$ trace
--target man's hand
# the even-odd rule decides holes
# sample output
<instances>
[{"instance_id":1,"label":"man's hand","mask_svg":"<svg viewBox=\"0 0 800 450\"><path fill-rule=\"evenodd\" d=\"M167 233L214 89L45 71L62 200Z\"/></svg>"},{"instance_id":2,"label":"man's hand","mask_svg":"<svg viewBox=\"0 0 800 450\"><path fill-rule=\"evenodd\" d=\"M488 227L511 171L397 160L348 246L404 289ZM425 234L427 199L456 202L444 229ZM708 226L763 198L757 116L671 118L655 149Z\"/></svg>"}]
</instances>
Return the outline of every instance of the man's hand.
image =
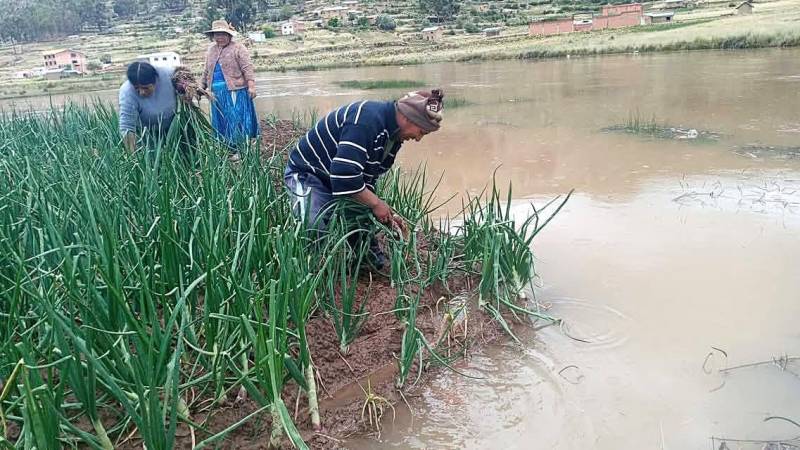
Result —
<instances>
[{"instance_id":1,"label":"man's hand","mask_svg":"<svg viewBox=\"0 0 800 450\"><path fill-rule=\"evenodd\" d=\"M393 219L393 213L390 207L382 200L378 199L377 203L372 207L372 211L378 221L382 223L390 226Z\"/></svg>"},{"instance_id":2,"label":"man's hand","mask_svg":"<svg viewBox=\"0 0 800 450\"><path fill-rule=\"evenodd\" d=\"M353 195L352 198L360 203L365 205L370 208L377 220L389 227L398 229L405 231L405 224L402 218L394 213L388 205L374 193L367 189L363 189L363 190Z\"/></svg>"},{"instance_id":3,"label":"man's hand","mask_svg":"<svg viewBox=\"0 0 800 450\"><path fill-rule=\"evenodd\" d=\"M404 239L408 240L408 228L404 219L400 215L392 213L392 228Z\"/></svg>"},{"instance_id":4,"label":"man's hand","mask_svg":"<svg viewBox=\"0 0 800 450\"><path fill-rule=\"evenodd\" d=\"M392 217L393 226L395 226L401 231L404 233L408 230L407 229L405 221L401 216L393 212Z\"/></svg>"}]
</instances>

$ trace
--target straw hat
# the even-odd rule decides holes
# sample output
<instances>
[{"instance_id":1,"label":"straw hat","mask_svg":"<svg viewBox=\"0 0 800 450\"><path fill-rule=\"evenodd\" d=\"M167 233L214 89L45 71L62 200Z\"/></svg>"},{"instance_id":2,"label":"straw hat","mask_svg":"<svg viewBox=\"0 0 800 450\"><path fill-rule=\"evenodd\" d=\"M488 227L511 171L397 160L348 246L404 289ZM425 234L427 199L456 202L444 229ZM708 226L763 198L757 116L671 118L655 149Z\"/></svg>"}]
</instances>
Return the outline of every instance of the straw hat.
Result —
<instances>
[{"instance_id":1,"label":"straw hat","mask_svg":"<svg viewBox=\"0 0 800 450\"><path fill-rule=\"evenodd\" d=\"M215 20L212 22L211 29L204 32L207 36L213 33L220 32L227 33L233 37L236 36L236 32L234 28L223 19Z\"/></svg>"}]
</instances>

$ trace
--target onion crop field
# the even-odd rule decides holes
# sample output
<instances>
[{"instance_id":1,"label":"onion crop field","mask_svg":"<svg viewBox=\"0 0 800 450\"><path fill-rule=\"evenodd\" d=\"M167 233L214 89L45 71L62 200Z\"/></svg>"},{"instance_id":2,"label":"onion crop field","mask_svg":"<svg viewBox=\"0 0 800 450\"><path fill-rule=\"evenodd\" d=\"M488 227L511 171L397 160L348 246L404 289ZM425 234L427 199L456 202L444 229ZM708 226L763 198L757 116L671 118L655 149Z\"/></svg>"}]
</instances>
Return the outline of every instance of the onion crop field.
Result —
<instances>
[{"instance_id":1,"label":"onion crop field","mask_svg":"<svg viewBox=\"0 0 800 450\"><path fill-rule=\"evenodd\" d=\"M462 213L449 219L431 218L439 203L424 171L389 173L378 192L409 224L408 234L380 227L358 204L335 204L329 232L322 237L294 218L283 186L283 155L261 159L258 148L250 148L241 164L230 165L225 152L191 111L181 111L163 144L131 155L123 150L114 108L98 104L91 107L70 106L42 114L9 113L0 118L0 448L48 449L71 448L146 448L150 450L221 447L247 425L262 424L261 442L276 447L308 448L308 441L324 422L317 372L322 360L309 343L321 327L306 325L323 320L335 329L338 351L345 357L362 335L372 296L361 294L368 268L365 242L376 233L390 261L383 273L370 273L368 279L386 277L395 303L388 312L402 325L394 384L400 390L414 383L428 363L450 367L452 353L442 345L458 320L469 314L487 314L513 337L511 322L531 315L552 320L518 298L534 275L530 242L549 220L535 213L521 222L511 215L511 191L491 186L480 196L463 200ZM419 326L421 294L435 288L445 292L454 276L473 280L467 301L445 302L439 333L424 333ZM227 424L211 420L216 412L244 398L256 405ZM550 219L562 206L565 199L549 204ZM287 392L297 393L296 404L287 404Z\"/></svg>"}]
</instances>

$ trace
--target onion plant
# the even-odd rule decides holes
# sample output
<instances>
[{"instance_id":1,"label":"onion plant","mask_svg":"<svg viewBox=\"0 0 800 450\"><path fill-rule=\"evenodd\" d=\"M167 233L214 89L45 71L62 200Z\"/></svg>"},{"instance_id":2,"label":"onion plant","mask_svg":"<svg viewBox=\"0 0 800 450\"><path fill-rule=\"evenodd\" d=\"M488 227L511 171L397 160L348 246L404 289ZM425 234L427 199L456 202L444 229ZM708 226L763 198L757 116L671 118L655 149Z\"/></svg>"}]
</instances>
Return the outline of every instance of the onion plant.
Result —
<instances>
[{"instance_id":1,"label":"onion plant","mask_svg":"<svg viewBox=\"0 0 800 450\"><path fill-rule=\"evenodd\" d=\"M481 277L478 291L479 305L496 318L501 325L513 336L501 312L506 310L513 314L521 313L546 319L554 320L517 304L521 291L530 284L534 276L534 263L531 245L534 238L560 210L567 202L572 192L566 196L547 219L540 223L540 214L544 208L538 210L533 206L533 213L520 223L515 220L511 207L512 201L512 191L510 186L504 200L494 182L487 194L467 199L463 206L462 223L454 230L463 244L464 259L468 265L479 270ZM553 199L545 208L553 204L558 199Z\"/></svg>"},{"instance_id":2,"label":"onion plant","mask_svg":"<svg viewBox=\"0 0 800 450\"><path fill-rule=\"evenodd\" d=\"M330 233L327 240L325 253L329 262L326 267L327 275L322 290L320 304L330 318L339 339L341 353L347 355L350 344L357 338L359 331L368 318L367 304L369 292L360 299L357 294L360 270L368 255L372 235L366 230L359 227L358 222L363 215L358 215L359 210L343 201L341 205L334 205L326 232ZM345 240L336 240L335 236L347 236Z\"/></svg>"},{"instance_id":3,"label":"onion plant","mask_svg":"<svg viewBox=\"0 0 800 450\"><path fill-rule=\"evenodd\" d=\"M312 424L320 425L313 360L306 325L319 310L332 317L343 353L355 341L367 316L369 297L356 298L359 270L364 264L373 230L383 230L392 260L391 279L399 296L395 311L404 325L399 382L405 382L415 361L423 361L423 352L440 359L416 324L421 293L433 283L445 283L451 271L483 275L478 290L483 306L503 321L502 312L533 313L515 302L518 291L533 275L530 241L541 228L538 215L517 224L510 213L510 192L504 204L495 188L484 198L468 199L458 227L436 229L428 216L438 207L424 170L403 176L394 171L379 187L380 193L407 222L410 234L402 237L373 223L368 210L355 213L356 223L332 222L323 241L293 217L282 184L283 161L278 157L261 161L258 146L244 148L242 164L229 165L225 146L217 141L196 109L182 107L165 138L144 143L136 154L127 154L122 145L115 111L98 103L89 107L70 106L41 113L11 111L0 115L0 423L0 448L90 448L104 450L134 443L152 450L170 449L178 445L177 427L182 424L204 434L197 448L215 445L247 421L264 414L272 416L272 445L286 437L295 447L306 448L280 396L290 382L306 391ZM193 420L231 400L236 392L250 396L260 406L243 419L218 431ZM427 255L418 249L422 235L429 246Z\"/></svg>"},{"instance_id":4,"label":"onion plant","mask_svg":"<svg viewBox=\"0 0 800 450\"><path fill-rule=\"evenodd\" d=\"M298 285L307 286L304 297L284 292L283 303L274 292L287 270L308 275L309 269L290 264L282 273L275 239L293 225L283 193L277 190L278 163L261 163L253 153L238 171L225 163L225 152L190 111L182 111L164 141L130 157L121 147L114 110L100 105L90 110L71 106L42 115L9 114L0 118L0 172L0 254L0 305L2 344L0 375L4 392L0 405L4 421L19 421L23 431L19 438L40 448L59 448L62 444L80 442L95 448L115 448L135 430L135 437L149 449L174 448L178 422L190 423L189 414L208 403L187 404L189 389L216 403L235 388L262 384L265 360L252 355L272 354L276 380L282 381L298 366L314 379L304 333L299 333L313 308L316 278ZM275 325L282 315L269 313L273 303L285 308L291 298L293 330ZM256 340L241 323L241 318L272 325L265 336L263 327L254 326ZM294 255L309 259L302 238L292 242ZM268 390L273 412L282 410L275 394L281 383ZM189 158L180 152L188 139L196 151ZM294 364L290 347L300 346L301 364ZM298 367L296 380L307 388L307 380ZM87 418L92 430L81 428L81 417ZM281 420L280 426L292 430L291 420ZM48 366L48 375L38 378L42 365ZM11 442L7 427L3 428L3 440ZM298 433L288 434L299 447ZM43 436L38 429L45 429L53 436Z\"/></svg>"}]
</instances>

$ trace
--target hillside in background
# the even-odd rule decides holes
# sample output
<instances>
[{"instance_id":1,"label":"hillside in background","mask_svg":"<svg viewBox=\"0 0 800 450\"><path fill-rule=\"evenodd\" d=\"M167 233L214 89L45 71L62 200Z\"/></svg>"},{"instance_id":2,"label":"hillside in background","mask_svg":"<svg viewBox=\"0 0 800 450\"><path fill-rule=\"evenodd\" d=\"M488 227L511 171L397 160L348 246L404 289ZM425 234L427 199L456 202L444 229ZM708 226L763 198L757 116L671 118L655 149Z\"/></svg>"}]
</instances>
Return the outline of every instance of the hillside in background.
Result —
<instances>
[{"instance_id":1,"label":"hillside in background","mask_svg":"<svg viewBox=\"0 0 800 450\"><path fill-rule=\"evenodd\" d=\"M199 71L208 41L202 33L215 18L225 17L236 25L259 70L303 70L358 65L384 65L488 59L529 58L627 52L713 48L739 48L800 45L800 0L761 1L753 4L753 14L736 14L736 4L729 1L664 0L643 3L646 14L671 14L669 22L618 29L544 36L531 35L528 23L564 19L580 21L600 13L601 2L521 0L476 1L432 0L407 1L345 0L272 1L228 0L1 0L0 37L3 43L0 49L0 98L111 88L119 85L124 67L141 55L163 51L178 52L183 64ZM43 54L58 49L68 49L86 54L88 73L71 78L46 79L35 69L43 67ZM297 32L283 36L281 26L288 21L299 25Z\"/></svg>"}]
</instances>

